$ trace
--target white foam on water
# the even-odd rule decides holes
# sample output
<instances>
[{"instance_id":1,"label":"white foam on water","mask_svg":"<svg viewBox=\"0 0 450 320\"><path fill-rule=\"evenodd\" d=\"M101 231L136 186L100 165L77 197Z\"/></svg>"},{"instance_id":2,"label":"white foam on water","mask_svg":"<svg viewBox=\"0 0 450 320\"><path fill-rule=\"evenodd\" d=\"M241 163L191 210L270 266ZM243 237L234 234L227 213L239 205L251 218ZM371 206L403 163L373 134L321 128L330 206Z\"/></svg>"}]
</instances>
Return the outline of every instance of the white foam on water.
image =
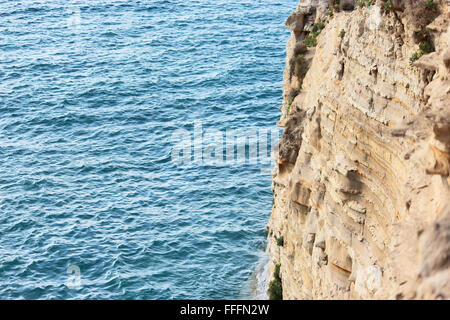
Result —
<instances>
[{"instance_id":1,"label":"white foam on water","mask_svg":"<svg viewBox=\"0 0 450 320\"><path fill-rule=\"evenodd\" d=\"M257 300L267 300L268 298L267 291L268 287L269 271L269 247L270 243L268 240L267 242L265 251L261 253L257 266L255 273L255 284L253 294L253 298Z\"/></svg>"}]
</instances>

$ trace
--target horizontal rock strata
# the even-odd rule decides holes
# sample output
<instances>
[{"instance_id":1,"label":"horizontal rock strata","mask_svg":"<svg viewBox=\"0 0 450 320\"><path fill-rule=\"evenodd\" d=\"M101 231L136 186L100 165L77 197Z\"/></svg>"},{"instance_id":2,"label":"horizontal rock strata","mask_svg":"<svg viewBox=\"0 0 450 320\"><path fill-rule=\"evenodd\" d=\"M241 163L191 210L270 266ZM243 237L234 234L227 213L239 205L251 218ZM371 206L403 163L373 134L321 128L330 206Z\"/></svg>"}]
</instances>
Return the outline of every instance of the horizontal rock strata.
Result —
<instances>
[{"instance_id":1,"label":"horizontal rock strata","mask_svg":"<svg viewBox=\"0 0 450 320\"><path fill-rule=\"evenodd\" d=\"M323 1L301 2L294 13L286 20L286 27L292 31L287 46L286 70L284 74L282 115L278 124L284 128L273 176L274 205L268 226L271 263L270 272L279 264L284 299L401 299L450 298L450 191L449 187L450 135L450 14L445 1L434 0L435 7L429 8L425 1ZM423 49L429 43L433 50Z\"/></svg>"}]
</instances>

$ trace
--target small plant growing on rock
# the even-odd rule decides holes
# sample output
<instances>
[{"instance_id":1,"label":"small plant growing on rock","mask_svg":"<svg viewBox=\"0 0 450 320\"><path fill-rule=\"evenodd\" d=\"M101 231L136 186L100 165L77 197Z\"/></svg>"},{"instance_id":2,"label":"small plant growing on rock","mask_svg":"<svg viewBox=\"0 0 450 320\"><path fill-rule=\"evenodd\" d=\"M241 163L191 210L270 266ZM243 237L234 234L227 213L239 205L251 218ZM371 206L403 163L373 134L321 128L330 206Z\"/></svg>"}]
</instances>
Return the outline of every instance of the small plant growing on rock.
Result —
<instances>
[{"instance_id":1,"label":"small plant growing on rock","mask_svg":"<svg viewBox=\"0 0 450 320\"><path fill-rule=\"evenodd\" d=\"M281 281L273 280L269 283L268 296L269 294L269 300L282 300L282 286Z\"/></svg>"},{"instance_id":2,"label":"small plant growing on rock","mask_svg":"<svg viewBox=\"0 0 450 320\"><path fill-rule=\"evenodd\" d=\"M361 8L365 6L368 8L373 5L374 1L375 0L360 0L357 2L357 6Z\"/></svg>"},{"instance_id":3,"label":"small plant growing on rock","mask_svg":"<svg viewBox=\"0 0 450 320\"><path fill-rule=\"evenodd\" d=\"M433 52L434 50L433 46L429 41L425 40L419 44L419 53L421 53L421 55L427 54Z\"/></svg>"},{"instance_id":4,"label":"small plant growing on rock","mask_svg":"<svg viewBox=\"0 0 450 320\"><path fill-rule=\"evenodd\" d=\"M340 4L341 0L328 0L329 7L333 8L337 13L340 9Z\"/></svg>"},{"instance_id":5,"label":"small plant growing on rock","mask_svg":"<svg viewBox=\"0 0 450 320\"><path fill-rule=\"evenodd\" d=\"M287 101L288 103L285 115L286 118L290 113L290 111L294 98L296 97L294 96L289 96Z\"/></svg>"},{"instance_id":6,"label":"small plant growing on rock","mask_svg":"<svg viewBox=\"0 0 450 320\"><path fill-rule=\"evenodd\" d=\"M286 114L287 117L290 113L290 111L292 104L292 102L290 102L287 109Z\"/></svg>"},{"instance_id":7,"label":"small plant growing on rock","mask_svg":"<svg viewBox=\"0 0 450 320\"><path fill-rule=\"evenodd\" d=\"M281 266L280 264L276 264L275 268L274 269L274 279L279 280L281 280L280 274L280 270Z\"/></svg>"},{"instance_id":8,"label":"small plant growing on rock","mask_svg":"<svg viewBox=\"0 0 450 320\"><path fill-rule=\"evenodd\" d=\"M343 38L345 35L345 30L343 29L341 29L339 35L340 38Z\"/></svg>"},{"instance_id":9,"label":"small plant growing on rock","mask_svg":"<svg viewBox=\"0 0 450 320\"><path fill-rule=\"evenodd\" d=\"M384 10L387 12L392 10L393 0L387 0L384 4Z\"/></svg>"},{"instance_id":10,"label":"small plant growing on rock","mask_svg":"<svg viewBox=\"0 0 450 320\"><path fill-rule=\"evenodd\" d=\"M425 7L430 10L437 10L437 4L433 2L435 1L432 0L427 0L425 3Z\"/></svg>"},{"instance_id":11,"label":"small plant growing on rock","mask_svg":"<svg viewBox=\"0 0 450 320\"><path fill-rule=\"evenodd\" d=\"M299 91L297 89L293 88L292 87L287 97L287 107L285 116L287 116L289 115L292 104L295 98L298 94Z\"/></svg>"},{"instance_id":12,"label":"small plant growing on rock","mask_svg":"<svg viewBox=\"0 0 450 320\"><path fill-rule=\"evenodd\" d=\"M282 288L282 284L280 274L280 269L281 265L277 264L275 267L274 272L273 274L274 278L269 284L268 293L270 301L271 300L281 300L283 299Z\"/></svg>"},{"instance_id":13,"label":"small plant growing on rock","mask_svg":"<svg viewBox=\"0 0 450 320\"><path fill-rule=\"evenodd\" d=\"M409 60L410 66L412 66L414 62L420 58L422 56L430 53L434 51L434 47L433 47L432 43L427 40L423 40L419 45L419 50L414 53L410 58Z\"/></svg>"},{"instance_id":14,"label":"small plant growing on rock","mask_svg":"<svg viewBox=\"0 0 450 320\"><path fill-rule=\"evenodd\" d=\"M319 23L314 23L312 29L312 34L317 37L321 32L324 28L325 26L323 22L317 22Z\"/></svg>"},{"instance_id":15,"label":"small plant growing on rock","mask_svg":"<svg viewBox=\"0 0 450 320\"><path fill-rule=\"evenodd\" d=\"M317 44L317 37L321 32L324 29L325 25L323 22L319 22L314 24L311 31L311 32L304 40L304 44L308 47L315 47Z\"/></svg>"},{"instance_id":16,"label":"small plant growing on rock","mask_svg":"<svg viewBox=\"0 0 450 320\"><path fill-rule=\"evenodd\" d=\"M283 247L284 245L284 238L285 237L281 236L280 237L276 239L277 243L277 245Z\"/></svg>"},{"instance_id":17,"label":"small plant growing on rock","mask_svg":"<svg viewBox=\"0 0 450 320\"><path fill-rule=\"evenodd\" d=\"M418 52L416 52L410 57L409 62L410 66L413 66L413 63L417 60L419 59L419 55Z\"/></svg>"},{"instance_id":18,"label":"small plant growing on rock","mask_svg":"<svg viewBox=\"0 0 450 320\"><path fill-rule=\"evenodd\" d=\"M317 41L316 38L311 35L307 36L304 40L304 44L308 47L315 47L317 45Z\"/></svg>"}]
</instances>

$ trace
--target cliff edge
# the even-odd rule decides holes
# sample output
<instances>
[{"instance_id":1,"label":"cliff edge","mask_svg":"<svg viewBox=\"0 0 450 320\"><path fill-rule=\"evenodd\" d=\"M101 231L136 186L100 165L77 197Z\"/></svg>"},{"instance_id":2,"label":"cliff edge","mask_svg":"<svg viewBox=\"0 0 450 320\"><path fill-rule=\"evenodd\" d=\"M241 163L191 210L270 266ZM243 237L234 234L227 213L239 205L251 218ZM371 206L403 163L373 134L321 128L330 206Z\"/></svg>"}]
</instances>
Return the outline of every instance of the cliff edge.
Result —
<instances>
[{"instance_id":1,"label":"cliff edge","mask_svg":"<svg viewBox=\"0 0 450 320\"><path fill-rule=\"evenodd\" d=\"M268 294L273 298L296 299L450 299L450 293L450 68L450 15L447 2L442 0L361 0L313 0L301 3L286 21L286 27L292 31L287 46L286 68L284 73L282 114L278 125L284 128L277 154L272 186L274 197L273 209L268 226L271 281Z\"/></svg>"}]
</instances>

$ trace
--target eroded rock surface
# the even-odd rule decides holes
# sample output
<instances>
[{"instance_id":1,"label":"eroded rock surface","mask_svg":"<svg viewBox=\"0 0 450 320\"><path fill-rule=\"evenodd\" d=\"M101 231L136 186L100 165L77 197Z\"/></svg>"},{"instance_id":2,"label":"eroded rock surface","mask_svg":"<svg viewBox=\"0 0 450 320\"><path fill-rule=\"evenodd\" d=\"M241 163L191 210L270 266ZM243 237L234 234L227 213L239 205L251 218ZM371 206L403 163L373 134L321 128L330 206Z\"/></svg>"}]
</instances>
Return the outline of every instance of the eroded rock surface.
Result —
<instances>
[{"instance_id":1,"label":"eroded rock surface","mask_svg":"<svg viewBox=\"0 0 450 320\"><path fill-rule=\"evenodd\" d=\"M287 47L286 69L284 75L282 116L279 125L285 128L279 147L276 171L273 175L274 206L268 226L270 233L271 273L276 264L280 264L284 299L423 299L450 298L450 191L449 187L450 137L450 15L446 1L434 1L437 7L429 9L422 0L388 2L379 0L357 5L356 1L321 1L301 2L294 13L287 19L286 26L292 31ZM320 22L324 26L317 38L317 46L307 47L302 43ZM422 51L425 41L432 45L433 52ZM285 241L281 247L275 240L282 236Z\"/></svg>"}]
</instances>

